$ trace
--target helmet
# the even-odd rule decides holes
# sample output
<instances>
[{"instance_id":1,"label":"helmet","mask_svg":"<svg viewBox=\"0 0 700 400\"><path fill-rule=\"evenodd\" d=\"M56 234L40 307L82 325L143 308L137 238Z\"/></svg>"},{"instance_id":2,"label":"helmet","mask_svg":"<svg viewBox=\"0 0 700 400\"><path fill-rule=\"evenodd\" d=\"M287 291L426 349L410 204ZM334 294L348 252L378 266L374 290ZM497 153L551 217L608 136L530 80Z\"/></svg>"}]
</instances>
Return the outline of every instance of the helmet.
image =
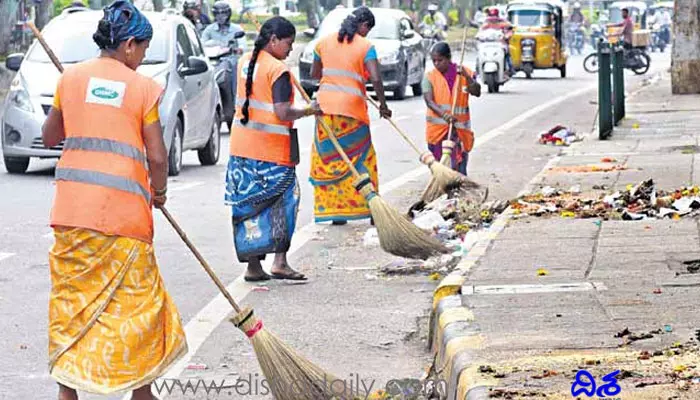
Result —
<instances>
[{"instance_id":1,"label":"helmet","mask_svg":"<svg viewBox=\"0 0 700 400\"><path fill-rule=\"evenodd\" d=\"M435 4L430 4L428 7L428 11L436 11L438 10L438 6Z\"/></svg>"},{"instance_id":2,"label":"helmet","mask_svg":"<svg viewBox=\"0 0 700 400\"><path fill-rule=\"evenodd\" d=\"M212 10L213 15L222 14L228 14L229 19L230 18L232 14L232 10L230 6L226 1L222 0L219 0L214 3Z\"/></svg>"},{"instance_id":3,"label":"helmet","mask_svg":"<svg viewBox=\"0 0 700 400\"><path fill-rule=\"evenodd\" d=\"M195 9L199 7L198 6L195 0L184 0L183 5L183 10Z\"/></svg>"},{"instance_id":4,"label":"helmet","mask_svg":"<svg viewBox=\"0 0 700 400\"><path fill-rule=\"evenodd\" d=\"M489 8L488 11L488 16L493 17L497 17L499 16L499 12L497 8Z\"/></svg>"},{"instance_id":5,"label":"helmet","mask_svg":"<svg viewBox=\"0 0 700 400\"><path fill-rule=\"evenodd\" d=\"M581 3L579 2L575 2L573 7L575 8L573 9L577 9L581 8Z\"/></svg>"}]
</instances>

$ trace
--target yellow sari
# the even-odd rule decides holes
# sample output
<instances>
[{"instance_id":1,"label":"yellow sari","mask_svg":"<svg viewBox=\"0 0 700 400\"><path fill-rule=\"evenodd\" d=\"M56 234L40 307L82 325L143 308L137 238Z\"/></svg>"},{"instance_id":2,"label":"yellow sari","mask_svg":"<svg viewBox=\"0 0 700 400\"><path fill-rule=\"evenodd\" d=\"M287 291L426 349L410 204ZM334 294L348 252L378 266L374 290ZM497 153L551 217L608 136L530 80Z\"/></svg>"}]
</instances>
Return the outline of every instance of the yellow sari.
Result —
<instances>
[{"instance_id":1,"label":"yellow sari","mask_svg":"<svg viewBox=\"0 0 700 400\"><path fill-rule=\"evenodd\" d=\"M60 383L71 388L92 393L107 394L133 390L150 383L161 375L176 361L187 352L187 345L178 310L166 291L158 269L153 248L150 244L131 238L105 235L88 229L56 227L54 231L55 243L49 254L52 287L49 303L49 364L51 376Z\"/></svg>"}]
</instances>

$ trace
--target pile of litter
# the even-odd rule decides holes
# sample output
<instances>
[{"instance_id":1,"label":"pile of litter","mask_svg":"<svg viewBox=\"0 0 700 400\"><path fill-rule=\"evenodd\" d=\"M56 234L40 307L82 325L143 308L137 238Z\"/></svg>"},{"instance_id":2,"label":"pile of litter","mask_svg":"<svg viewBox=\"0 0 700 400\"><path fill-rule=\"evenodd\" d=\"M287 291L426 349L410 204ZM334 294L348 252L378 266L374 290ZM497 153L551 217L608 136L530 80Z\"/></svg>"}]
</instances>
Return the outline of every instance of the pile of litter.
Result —
<instances>
[{"instance_id":1,"label":"pile of litter","mask_svg":"<svg viewBox=\"0 0 700 400\"><path fill-rule=\"evenodd\" d=\"M690 217L700 215L700 190L697 186L693 187L683 187L673 191L657 190L652 179L629 186L623 191L605 194L590 193L582 195L580 187L572 187L567 192L550 187L544 187L540 192L523 196L511 202L515 217L559 215L563 217L574 218L599 218L605 220L636 220Z\"/></svg>"},{"instance_id":2,"label":"pile of litter","mask_svg":"<svg viewBox=\"0 0 700 400\"><path fill-rule=\"evenodd\" d=\"M583 140L582 137L578 136L575 132L561 125L557 125L548 131L540 134L539 139L539 144L551 144L557 146L568 146L576 142Z\"/></svg>"}]
</instances>

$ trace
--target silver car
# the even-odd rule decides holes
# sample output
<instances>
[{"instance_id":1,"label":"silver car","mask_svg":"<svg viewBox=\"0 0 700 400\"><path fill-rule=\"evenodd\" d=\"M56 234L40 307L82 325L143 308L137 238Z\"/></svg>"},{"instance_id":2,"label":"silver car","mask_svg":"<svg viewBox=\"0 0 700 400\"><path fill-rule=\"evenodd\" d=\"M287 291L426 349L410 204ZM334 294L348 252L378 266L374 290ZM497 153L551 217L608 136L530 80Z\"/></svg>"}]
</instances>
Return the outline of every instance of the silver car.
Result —
<instances>
[{"instance_id":1,"label":"silver car","mask_svg":"<svg viewBox=\"0 0 700 400\"><path fill-rule=\"evenodd\" d=\"M169 154L169 175L179 175L182 165L182 152L186 150L197 150L201 165L212 165L218 163L220 148L221 99L213 74L214 70L204 55L200 41L191 24L182 17L168 13L145 12L145 15L153 25L154 35L139 72L156 80L165 90L159 105L159 110L164 137ZM59 73L39 43L35 41L26 54L14 54L7 58L6 67L17 72L5 101L2 119L0 123L0 135L5 166L9 173L23 173L28 169L30 157L57 158L61 156L62 144L49 149L44 147L41 137L41 127L51 107ZM104 13L87 9L69 9L51 21L43 30L44 37L63 65L69 65L98 56L99 50L91 37Z\"/></svg>"}]
</instances>

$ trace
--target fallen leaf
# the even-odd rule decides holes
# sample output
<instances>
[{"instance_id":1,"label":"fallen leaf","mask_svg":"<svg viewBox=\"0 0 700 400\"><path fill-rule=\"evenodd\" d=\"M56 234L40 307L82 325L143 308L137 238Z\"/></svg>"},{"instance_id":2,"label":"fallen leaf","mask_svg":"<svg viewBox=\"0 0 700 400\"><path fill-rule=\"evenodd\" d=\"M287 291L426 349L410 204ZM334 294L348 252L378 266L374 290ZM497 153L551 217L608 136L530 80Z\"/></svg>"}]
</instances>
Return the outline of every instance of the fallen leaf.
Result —
<instances>
[{"instance_id":1,"label":"fallen leaf","mask_svg":"<svg viewBox=\"0 0 700 400\"><path fill-rule=\"evenodd\" d=\"M441 274L437 272L435 272L429 275L429 279L432 281L436 281L440 279L441 278Z\"/></svg>"}]
</instances>

